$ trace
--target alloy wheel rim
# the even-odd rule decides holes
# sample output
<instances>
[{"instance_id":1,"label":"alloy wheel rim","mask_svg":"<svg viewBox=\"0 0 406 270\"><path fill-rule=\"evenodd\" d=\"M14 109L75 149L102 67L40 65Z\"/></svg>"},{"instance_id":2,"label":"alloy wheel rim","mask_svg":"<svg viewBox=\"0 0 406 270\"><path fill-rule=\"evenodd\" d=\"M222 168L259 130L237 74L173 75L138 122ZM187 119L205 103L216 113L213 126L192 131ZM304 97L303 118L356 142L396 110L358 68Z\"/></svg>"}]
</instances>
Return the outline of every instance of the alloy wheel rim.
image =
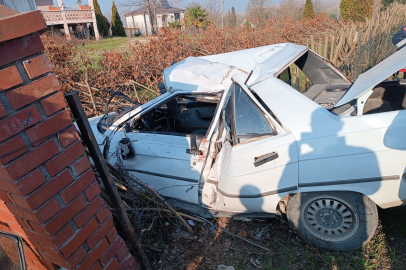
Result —
<instances>
[{"instance_id":1,"label":"alloy wheel rim","mask_svg":"<svg viewBox=\"0 0 406 270\"><path fill-rule=\"evenodd\" d=\"M335 242L344 241L352 237L358 230L360 225L358 213L348 202L341 198L334 196L319 196L311 199L306 202L301 209L301 220L307 231L317 238L327 241Z\"/></svg>"}]
</instances>

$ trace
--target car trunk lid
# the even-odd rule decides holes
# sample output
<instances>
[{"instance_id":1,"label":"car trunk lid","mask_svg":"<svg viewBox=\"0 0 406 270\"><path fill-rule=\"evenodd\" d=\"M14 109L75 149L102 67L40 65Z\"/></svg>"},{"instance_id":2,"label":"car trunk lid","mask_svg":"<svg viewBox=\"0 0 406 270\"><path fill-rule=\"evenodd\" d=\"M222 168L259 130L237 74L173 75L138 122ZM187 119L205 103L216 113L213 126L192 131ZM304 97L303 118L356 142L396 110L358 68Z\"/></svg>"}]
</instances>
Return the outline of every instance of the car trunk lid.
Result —
<instances>
[{"instance_id":1,"label":"car trunk lid","mask_svg":"<svg viewBox=\"0 0 406 270\"><path fill-rule=\"evenodd\" d=\"M338 101L334 107L338 107L343 105L349 102L354 99L357 99L381 82L390 76L397 71L401 69L406 66L406 49L402 49L393 54L384 60L380 63L359 76L358 77L343 97Z\"/></svg>"}]
</instances>

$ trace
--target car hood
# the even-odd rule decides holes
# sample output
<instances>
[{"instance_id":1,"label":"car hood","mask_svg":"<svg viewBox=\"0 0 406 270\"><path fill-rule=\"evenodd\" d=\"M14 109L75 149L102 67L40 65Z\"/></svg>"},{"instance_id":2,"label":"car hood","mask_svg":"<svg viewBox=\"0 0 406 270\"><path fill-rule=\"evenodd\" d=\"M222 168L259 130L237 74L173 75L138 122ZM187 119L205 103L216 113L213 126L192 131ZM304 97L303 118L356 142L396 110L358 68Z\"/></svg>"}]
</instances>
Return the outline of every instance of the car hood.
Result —
<instances>
[{"instance_id":1,"label":"car hood","mask_svg":"<svg viewBox=\"0 0 406 270\"><path fill-rule=\"evenodd\" d=\"M164 71L164 76L166 88L170 91L191 91L198 92L221 91L230 87L232 82L231 79L235 74L244 82L252 71L248 84L252 83L259 78L266 76L272 76L276 72L280 70L290 63L293 59L308 49L307 47L289 43L283 43L255 48L208 56L200 57L190 57L182 61L171 66Z\"/></svg>"},{"instance_id":2,"label":"car hood","mask_svg":"<svg viewBox=\"0 0 406 270\"><path fill-rule=\"evenodd\" d=\"M381 82L392 75L392 74L406 66L406 48L403 48L384 60L380 63L359 76L352 85L344 96L336 103L335 107L341 106L349 102L354 99L357 99Z\"/></svg>"}]
</instances>

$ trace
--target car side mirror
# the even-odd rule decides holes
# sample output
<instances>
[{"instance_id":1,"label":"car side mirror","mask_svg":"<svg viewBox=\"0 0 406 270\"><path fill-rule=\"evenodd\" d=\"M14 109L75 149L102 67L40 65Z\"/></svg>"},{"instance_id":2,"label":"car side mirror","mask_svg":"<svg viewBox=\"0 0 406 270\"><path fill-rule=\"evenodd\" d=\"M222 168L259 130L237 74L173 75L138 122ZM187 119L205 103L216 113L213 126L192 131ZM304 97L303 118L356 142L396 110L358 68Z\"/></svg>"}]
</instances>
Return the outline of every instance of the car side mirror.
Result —
<instances>
[{"instance_id":1,"label":"car side mirror","mask_svg":"<svg viewBox=\"0 0 406 270\"><path fill-rule=\"evenodd\" d=\"M131 141L127 138L123 138L119 141L118 145L120 148L121 155L124 161L125 160L135 157L135 152L131 144Z\"/></svg>"}]
</instances>

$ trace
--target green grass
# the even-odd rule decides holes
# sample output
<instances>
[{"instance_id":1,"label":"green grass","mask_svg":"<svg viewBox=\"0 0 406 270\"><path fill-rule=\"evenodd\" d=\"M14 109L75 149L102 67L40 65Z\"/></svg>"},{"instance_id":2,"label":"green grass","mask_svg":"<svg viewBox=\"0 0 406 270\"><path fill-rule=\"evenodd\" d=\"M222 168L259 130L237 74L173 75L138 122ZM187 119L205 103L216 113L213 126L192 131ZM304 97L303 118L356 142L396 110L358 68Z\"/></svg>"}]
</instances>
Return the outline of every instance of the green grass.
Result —
<instances>
[{"instance_id":1,"label":"green grass","mask_svg":"<svg viewBox=\"0 0 406 270\"><path fill-rule=\"evenodd\" d=\"M84 45L83 46L77 45L77 49L79 50L79 54L84 54L87 58L91 60L91 65L87 64L87 67L84 66L78 54L75 59L76 60L80 68L84 70L89 69L98 69L102 68L97 64L102 58L104 52L117 50L121 52L129 52L129 44L133 43L137 40L143 39L140 37L136 37L132 38L124 37L112 37L108 36L103 38L102 40L95 41L91 41Z\"/></svg>"},{"instance_id":2,"label":"green grass","mask_svg":"<svg viewBox=\"0 0 406 270\"><path fill-rule=\"evenodd\" d=\"M94 50L103 52L106 51L116 50L123 51L127 49L128 47L128 39L130 38L122 37L106 37L101 40L91 42L82 47L84 49L88 51Z\"/></svg>"},{"instance_id":3,"label":"green grass","mask_svg":"<svg viewBox=\"0 0 406 270\"><path fill-rule=\"evenodd\" d=\"M89 42L83 46L79 46L78 49L83 50L87 53L88 57L96 61L101 60L103 52L112 51L117 50L121 52L130 52L129 45L134 43L136 41L140 41L146 38L140 37L130 37L132 38L124 37L113 37L109 36L102 39L103 40L93 41Z\"/></svg>"}]
</instances>

